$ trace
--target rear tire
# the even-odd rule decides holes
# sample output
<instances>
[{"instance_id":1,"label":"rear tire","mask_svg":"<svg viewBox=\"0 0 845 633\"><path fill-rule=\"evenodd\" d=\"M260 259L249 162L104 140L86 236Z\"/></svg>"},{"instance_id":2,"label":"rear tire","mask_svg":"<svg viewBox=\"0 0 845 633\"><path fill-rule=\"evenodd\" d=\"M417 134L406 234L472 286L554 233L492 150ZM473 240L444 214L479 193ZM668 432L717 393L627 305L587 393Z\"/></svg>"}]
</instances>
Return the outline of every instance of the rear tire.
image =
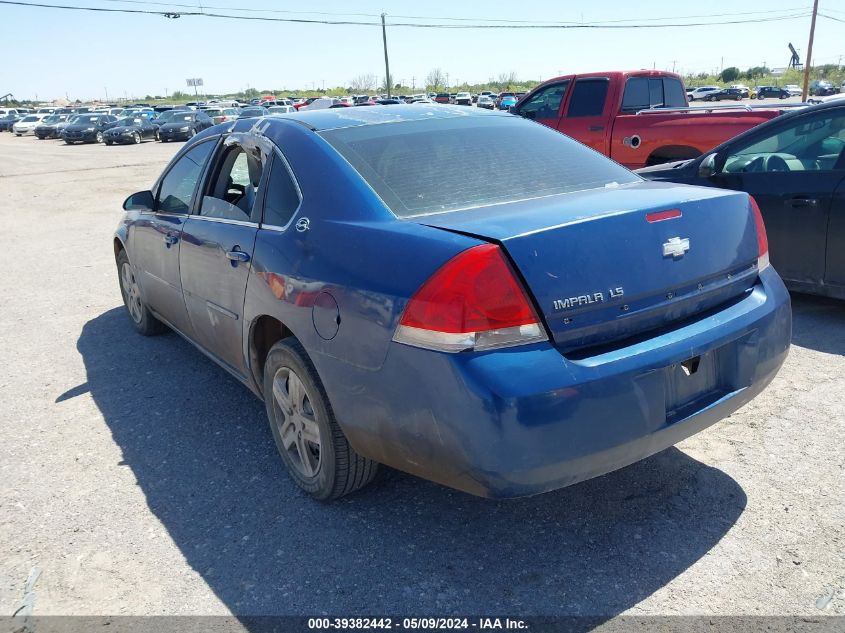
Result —
<instances>
[{"instance_id":1,"label":"rear tire","mask_svg":"<svg viewBox=\"0 0 845 633\"><path fill-rule=\"evenodd\" d=\"M378 464L357 454L350 445L336 420L325 390L314 366L300 342L292 338L277 342L269 352L264 366L263 390L268 418L276 445L292 479L299 487L318 500L333 500L362 488L373 480L378 470Z\"/></svg>"},{"instance_id":2,"label":"rear tire","mask_svg":"<svg viewBox=\"0 0 845 633\"><path fill-rule=\"evenodd\" d=\"M166 330L166 326L153 315L144 303L132 267L125 250L121 250L117 257L117 266L120 290L132 324L136 331L145 336L151 336L160 334Z\"/></svg>"}]
</instances>

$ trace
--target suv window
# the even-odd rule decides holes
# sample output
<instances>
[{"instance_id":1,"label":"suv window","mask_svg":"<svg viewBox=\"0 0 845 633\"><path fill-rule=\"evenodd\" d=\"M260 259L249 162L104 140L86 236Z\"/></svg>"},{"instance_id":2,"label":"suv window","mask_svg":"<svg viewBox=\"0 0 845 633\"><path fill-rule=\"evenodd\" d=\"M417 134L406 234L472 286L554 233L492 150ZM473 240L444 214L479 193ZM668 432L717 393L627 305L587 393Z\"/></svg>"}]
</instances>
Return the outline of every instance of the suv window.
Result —
<instances>
[{"instance_id":1,"label":"suv window","mask_svg":"<svg viewBox=\"0 0 845 633\"><path fill-rule=\"evenodd\" d=\"M192 197L203 166L214 145L214 142L204 142L193 147L181 158L173 166L163 179L158 190L156 210L165 213L174 213L185 214L189 212Z\"/></svg>"},{"instance_id":2,"label":"suv window","mask_svg":"<svg viewBox=\"0 0 845 633\"><path fill-rule=\"evenodd\" d=\"M209 185L202 200L199 216L241 221L255 221L252 216L264 167L259 152L248 152L240 145L232 145L224 150L209 181Z\"/></svg>"},{"instance_id":3,"label":"suv window","mask_svg":"<svg viewBox=\"0 0 845 633\"><path fill-rule=\"evenodd\" d=\"M803 117L784 126L780 127L777 131L755 141L745 147L733 148L725 160L724 171L729 173L746 172L775 172L835 169L845 150L845 111L832 112L824 112L812 117Z\"/></svg>"},{"instance_id":4,"label":"suv window","mask_svg":"<svg viewBox=\"0 0 845 633\"><path fill-rule=\"evenodd\" d=\"M265 197L263 223L267 225L278 227L283 227L287 225L300 203L299 193L292 177L284 161L277 154L274 158L267 184L267 192Z\"/></svg>"},{"instance_id":5,"label":"suv window","mask_svg":"<svg viewBox=\"0 0 845 633\"><path fill-rule=\"evenodd\" d=\"M609 80L606 78L586 78L576 80L573 93L568 108L567 117L578 117L599 116L603 112L609 86Z\"/></svg>"},{"instance_id":6,"label":"suv window","mask_svg":"<svg viewBox=\"0 0 845 633\"><path fill-rule=\"evenodd\" d=\"M527 101L520 106L519 110L519 114L531 119L548 119L557 118L560 110L560 106L568 87L569 81L566 81L555 84L549 85L533 94Z\"/></svg>"}]
</instances>

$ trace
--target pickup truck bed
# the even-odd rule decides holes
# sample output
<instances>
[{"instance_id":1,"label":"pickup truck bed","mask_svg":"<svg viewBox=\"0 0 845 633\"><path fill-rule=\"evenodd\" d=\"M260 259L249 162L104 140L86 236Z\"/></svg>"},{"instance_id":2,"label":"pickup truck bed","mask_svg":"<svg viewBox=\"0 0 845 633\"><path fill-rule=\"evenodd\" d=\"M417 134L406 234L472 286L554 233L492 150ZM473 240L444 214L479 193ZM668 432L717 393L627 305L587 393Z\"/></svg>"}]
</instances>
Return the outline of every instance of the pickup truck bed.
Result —
<instances>
[{"instance_id":1,"label":"pickup truck bed","mask_svg":"<svg viewBox=\"0 0 845 633\"><path fill-rule=\"evenodd\" d=\"M616 71L563 76L545 82L525 96L514 108L514 113L537 121L562 132L604 154L631 169L677 160L694 158L742 132L779 115L781 110L774 108L770 109L710 111L706 108L689 108L682 80L678 75L661 71ZM674 108L674 111L662 112L656 108Z\"/></svg>"}]
</instances>

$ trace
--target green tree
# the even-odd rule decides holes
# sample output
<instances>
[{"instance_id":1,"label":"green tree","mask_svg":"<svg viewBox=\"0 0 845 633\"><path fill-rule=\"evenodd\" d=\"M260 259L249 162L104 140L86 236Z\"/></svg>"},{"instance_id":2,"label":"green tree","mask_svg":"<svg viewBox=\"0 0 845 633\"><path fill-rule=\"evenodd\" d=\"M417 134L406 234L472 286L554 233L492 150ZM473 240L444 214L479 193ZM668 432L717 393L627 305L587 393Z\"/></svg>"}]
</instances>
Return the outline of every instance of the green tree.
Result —
<instances>
[{"instance_id":1,"label":"green tree","mask_svg":"<svg viewBox=\"0 0 845 633\"><path fill-rule=\"evenodd\" d=\"M722 82L729 83L734 81L740 77L740 70L736 67L728 67L723 69L719 76L719 78Z\"/></svg>"}]
</instances>

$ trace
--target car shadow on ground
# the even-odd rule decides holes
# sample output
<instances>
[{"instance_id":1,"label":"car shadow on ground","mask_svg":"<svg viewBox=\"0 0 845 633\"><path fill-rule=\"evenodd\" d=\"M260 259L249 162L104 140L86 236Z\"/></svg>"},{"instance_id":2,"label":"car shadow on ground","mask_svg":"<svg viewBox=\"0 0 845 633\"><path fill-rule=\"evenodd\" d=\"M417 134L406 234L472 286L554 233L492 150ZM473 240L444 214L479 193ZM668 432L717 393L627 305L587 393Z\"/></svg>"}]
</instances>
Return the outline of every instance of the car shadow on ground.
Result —
<instances>
[{"instance_id":1,"label":"car shadow on ground","mask_svg":"<svg viewBox=\"0 0 845 633\"><path fill-rule=\"evenodd\" d=\"M162 522L188 562L235 615L286 614L408 614L591 615L603 619L626 610L660 589L707 553L735 523L746 505L746 495L735 480L673 448L615 473L559 491L527 499L496 501L480 499L393 471L363 491L331 504L317 503L298 491L287 477L272 440L262 404L233 379L173 333L150 339L134 334L122 307L103 314L86 323L77 344L87 370L87 385L124 457L119 466L130 466L153 514ZM59 400L81 394L86 386L71 386Z\"/></svg>"},{"instance_id":2,"label":"car shadow on ground","mask_svg":"<svg viewBox=\"0 0 845 633\"><path fill-rule=\"evenodd\" d=\"M793 329L792 344L826 353L845 355L845 301L811 295L791 293L793 313Z\"/></svg>"}]
</instances>

